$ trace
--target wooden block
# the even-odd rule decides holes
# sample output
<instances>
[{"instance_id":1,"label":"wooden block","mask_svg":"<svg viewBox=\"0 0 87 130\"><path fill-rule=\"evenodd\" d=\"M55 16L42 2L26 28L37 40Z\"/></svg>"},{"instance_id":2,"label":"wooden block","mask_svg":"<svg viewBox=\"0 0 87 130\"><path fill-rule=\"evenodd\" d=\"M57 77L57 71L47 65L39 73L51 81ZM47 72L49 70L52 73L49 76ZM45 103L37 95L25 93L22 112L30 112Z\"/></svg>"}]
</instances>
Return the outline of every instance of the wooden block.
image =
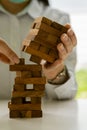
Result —
<instances>
[{"instance_id":1,"label":"wooden block","mask_svg":"<svg viewBox=\"0 0 87 130\"><path fill-rule=\"evenodd\" d=\"M18 65L16 66L20 65L24 65L25 63L25 59L23 58L18 59L20 60L18 64L12 65L9 66L10 69L12 66Z\"/></svg>"},{"instance_id":2,"label":"wooden block","mask_svg":"<svg viewBox=\"0 0 87 130\"><path fill-rule=\"evenodd\" d=\"M61 34L61 32L57 29L47 25L44 23L40 23L42 22L38 23L35 25L36 30L37 29L40 29L48 33L56 36L60 36Z\"/></svg>"},{"instance_id":3,"label":"wooden block","mask_svg":"<svg viewBox=\"0 0 87 130\"><path fill-rule=\"evenodd\" d=\"M14 110L10 110L9 115L10 118L33 118L31 117L35 118L42 117L42 111L40 110L36 110L30 111L26 110L28 111L20 111Z\"/></svg>"},{"instance_id":4,"label":"wooden block","mask_svg":"<svg viewBox=\"0 0 87 130\"><path fill-rule=\"evenodd\" d=\"M25 64L25 59L24 58L20 58L20 61L17 65Z\"/></svg>"},{"instance_id":5,"label":"wooden block","mask_svg":"<svg viewBox=\"0 0 87 130\"><path fill-rule=\"evenodd\" d=\"M27 46L29 45L30 41L28 40L34 40L36 37L37 36L41 37L43 40L45 37L45 41L48 37L48 35L51 39L53 39L51 38L56 39L57 42L57 36L54 36L42 30L36 29L31 29L28 35L27 36L25 40L24 38L23 44L26 45L26 44L24 43L28 43ZM27 42L25 42L25 41L26 41Z\"/></svg>"},{"instance_id":6,"label":"wooden block","mask_svg":"<svg viewBox=\"0 0 87 130\"><path fill-rule=\"evenodd\" d=\"M40 64L42 59L43 58L38 57L40 56L33 55L30 57L30 61L32 61L38 64ZM49 51L49 48L47 48L41 45L38 51L39 51L48 55ZM33 47L32 48L33 50Z\"/></svg>"},{"instance_id":7,"label":"wooden block","mask_svg":"<svg viewBox=\"0 0 87 130\"><path fill-rule=\"evenodd\" d=\"M33 85L34 90L38 90L37 91L39 90L43 90L41 91L45 90L45 84L33 84Z\"/></svg>"},{"instance_id":8,"label":"wooden block","mask_svg":"<svg viewBox=\"0 0 87 130\"><path fill-rule=\"evenodd\" d=\"M41 97L31 97L31 104L41 104Z\"/></svg>"},{"instance_id":9,"label":"wooden block","mask_svg":"<svg viewBox=\"0 0 87 130\"><path fill-rule=\"evenodd\" d=\"M31 78L27 78L17 77L15 79L15 83L18 84L46 84L46 78L45 77L41 77L33 78L35 77Z\"/></svg>"},{"instance_id":10,"label":"wooden block","mask_svg":"<svg viewBox=\"0 0 87 130\"><path fill-rule=\"evenodd\" d=\"M32 48L28 46L25 51L27 53L32 54L30 55L35 55L41 58L42 58L47 61L53 63L55 61L56 57L53 56L53 57L41 52L42 51L36 50L35 50Z\"/></svg>"},{"instance_id":11,"label":"wooden block","mask_svg":"<svg viewBox=\"0 0 87 130\"><path fill-rule=\"evenodd\" d=\"M40 110L36 110L32 111L32 117L42 117L42 111Z\"/></svg>"},{"instance_id":12,"label":"wooden block","mask_svg":"<svg viewBox=\"0 0 87 130\"><path fill-rule=\"evenodd\" d=\"M34 71L36 72L32 72L32 77L42 77L42 72L40 71Z\"/></svg>"},{"instance_id":13,"label":"wooden block","mask_svg":"<svg viewBox=\"0 0 87 130\"><path fill-rule=\"evenodd\" d=\"M46 47L41 45L39 49L39 51L44 52L42 53L48 54L50 49Z\"/></svg>"},{"instance_id":14,"label":"wooden block","mask_svg":"<svg viewBox=\"0 0 87 130\"><path fill-rule=\"evenodd\" d=\"M14 104L20 104L24 103L24 98L19 97L15 98L12 97L11 99L11 103Z\"/></svg>"},{"instance_id":15,"label":"wooden block","mask_svg":"<svg viewBox=\"0 0 87 130\"><path fill-rule=\"evenodd\" d=\"M54 57L55 57L55 60L59 58L58 54L58 50L56 48L55 52L53 49L50 49L49 54L49 56Z\"/></svg>"},{"instance_id":16,"label":"wooden block","mask_svg":"<svg viewBox=\"0 0 87 130\"><path fill-rule=\"evenodd\" d=\"M51 25L52 24L52 20L49 19L45 17L39 17L35 19L33 23L32 28L34 28L35 24L40 22L44 23L48 25Z\"/></svg>"},{"instance_id":17,"label":"wooden block","mask_svg":"<svg viewBox=\"0 0 87 130\"><path fill-rule=\"evenodd\" d=\"M26 90L26 85L24 84L15 84L14 87L14 91L22 91Z\"/></svg>"},{"instance_id":18,"label":"wooden block","mask_svg":"<svg viewBox=\"0 0 87 130\"><path fill-rule=\"evenodd\" d=\"M16 110L10 110L9 113L9 117L12 118L20 118L20 112Z\"/></svg>"},{"instance_id":19,"label":"wooden block","mask_svg":"<svg viewBox=\"0 0 87 130\"><path fill-rule=\"evenodd\" d=\"M37 17L39 18L35 19L33 23L34 23L33 26L34 29L37 25L37 29L39 26L39 29L41 25L39 24L46 24L48 26L50 26L58 30L62 33L66 33L68 29L64 26L60 24L59 23L49 19L45 17ZM43 26L45 25L42 25Z\"/></svg>"},{"instance_id":20,"label":"wooden block","mask_svg":"<svg viewBox=\"0 0 87 130\"><path fill-rule=\"evenodd\" d=\"M31 61L36 63L39 64L41 63L41 58L37 56L31 55L30 60Z\"/></svg>"},{"instance_id":21,"label":"wooden block","mask_svg":"<svg viewBox=\"0 0 87 130\"><path fill-rule=\"evenodd\" d=\"M38 33L38 30L36 29L30 29L29 33L23 41L22 44L26 46L29 46L31 40L32 41L33 41ZM33 33L35 32L35 34ZM35 31L35 30L36 30L37 31Z\"/></svg>"},{"instance_id":22,"label":"wooden block","mask_svg":"<svg viewBox=\"0 0 87 130\"><path fill-rule=\"evenodd\" d=\"M22 111L18 110L20 111L16 110L10 110L9 116L11 117L9 118L31 118L32 116L32 111Z\"/></svg>"},{"instance_id":23,"label":"wooden block","mask_svg":"<svg viewBox=\"0 0 87 130\"><path fill-rule=\"evenodd\" d=\"M44 96L44 91L40 90L37 91L33 90L28 90L24 91L13 91L12 93L12 97L40 97Z\"/></svg>"},{"instance_id":24,"label":"wooden block","mask_svg":"<svg viewBox=\"0 0 87 130\"><path fill-rule=\"evenodd\" d=\"M41 110L41 104L28 104L30 103L26 104L11 104L9 101L8 106L8 108L11 110L20 110L18 111L25 110Z\"/></svg>"},{"instance_id":25,"label":"wooden block","mask_svg":"<svg viewBox=\"0 0 87 130\"><path fill-rule=\"evenodd\" d=\"M16 73L16 77L24 77L31 78L32 76L32 72L30 71L17 71Z\"/></svg>"},{"instance_id":26,"label":"wooden block","mask_svg":"<svg viewBox=\"0 0 87 130\"><path fill-rule=\"evenodd\" d=\"M52 40L51 42L50 41L46 41L46 39L43 39L43 40L41 39L42 38L37 36L35 37L34 42L36 42L38 44L42 45L43 46L49 49L54 49L55 50L56 49L56 45L58 44L57 41L58 39L56 40L56 42ZM48 38L49 38L49 35ZM52 38L52 37L51 37ZM51 40L51 39L50 39ZM53 42L52 41L53 41ZM51 43L52 42L52 43Z\"/></svg>"},{"instance_id":27,"label":"wooden block","mask_svg":"<svg viewBox=\"0 0 87 130\"><path fill-rule=\"evenodd\" d=\"M34 42L34 43L42 45L46 47L51 48L56 47L56 45L60 42L61 42L60 38L47 33L47 35L43 37L42 34L36 35L31 35L29 34L26 39L25 38L22 44L23 44L23 49L21 50L24 50L24 46L29 46L30 44L30 43ZM41 33L46 33L44 31Z\"/></svg>"},{"instance_id":28,"label":"wooden block","mask_svg":"<svg viewBox=\"0 0 87 130\"><path fill-rule=\"evenodd\" d=\"M54 21L51 23L51 27L52 27L60 31L62 35L62 33L67 33L67 31L68 29L62 25Z\"/></svg>"},{"instance_id":29,"label":"wooden block","mask_svg":"<svg viewBox=\"0 0 87 130\"><path fill-rule=\"evenodd\" d=\"M25 65L10 65L10 71L32 71L30 70L35 71L41 71L42 70L42 66L41 65L31 64L27 64Z\"/></svg>"},{"instance_id":30,"label":"wooden block","mask_svg":"<svg viewBox=\"0 0 87 130\"><path fill-rule=\"evenodd\" d=\"M30 35L27 40L27 38L23 40L22 49L23 50L24 50L24 46L27 47L25 46L29 46L31 40L29 39ZM32 34L32 41L34 39ZM35 37L35 36L34 35L34 37Z\"/></svg>"},{"instance_id":31,"label":"wooden block","mask_svg":"<svg viewBox=\"0 0 87 130\"><path fill-rule=\"evenodd\" d=\"M37 50L39 50L40 46L40 44L34 41L30 41L30 42L29 46L34 49Z\"/></svg>"},{"instance_id":32,"label":"wooden block","mask_svg":"<svg viewBox=\"0 0 87 130\"><path fill-rule=\"evenodd\" d=\"M40 29L41 30L37 29L31 29L28 36L27 35L26 39L24 39L23 43L25 46L25 41L28 42L29 42L28 45L29 45L30 41L28 40L34 40L35 42L35 40L40 38L42 40L49 42L51 44L53 44L57 42L58 38L59 37L46 32L45 31ZM33 37L33 38L32 39L32 37Z\"/></svg>"},{"instance_id":33,"label":"wooden block","mask_svg":"<svg viewBox=\"0 0 87 130\"><path fill-rule=\"evenodd\" d=\"M32 116L32 111L23 111L21 112L23 116L23 117L27 118L31 118Z\"/></svg>"}]
</instances>

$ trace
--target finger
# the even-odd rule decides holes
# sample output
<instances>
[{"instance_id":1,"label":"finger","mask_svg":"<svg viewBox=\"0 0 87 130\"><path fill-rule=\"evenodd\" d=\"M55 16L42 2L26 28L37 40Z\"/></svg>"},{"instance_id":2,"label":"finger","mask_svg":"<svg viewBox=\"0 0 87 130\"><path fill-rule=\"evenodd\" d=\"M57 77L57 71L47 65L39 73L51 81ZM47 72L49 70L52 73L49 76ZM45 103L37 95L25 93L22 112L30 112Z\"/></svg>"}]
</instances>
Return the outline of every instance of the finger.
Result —
<instances>
[{"instance_id":1,"label":"finger","mask_svg":"<svg viewBox=\"0 0 87 130\"><path fill-rule=\"evenodd\" d=\"M19 59L15 52L14 52L10 49L6 43L6 42L1 39L0 40L0 52L7 57L8 57L8 58L11 62L18 63L19 63Z\"/></svg>"},{"instance_id":2,"label":"finger","mask_svg":"<svg viewBox=\"0 0 87 130\"><path fill-rule=\"evenodd\" d=\"M0 61L1 61L7 64L13 64L13 62L12 62L4 55L0 53Z\"/></svg>"},{"instance_id":3,"label":"finger","mask_svg":"<svg viewBox=\"0 0 87 130\"><path fill-rule=\"evenodd\" d=\"M76 46L77 42L77 39L75 34L71 28L69 29L68 29L67 33L70 38L72 42L73 46Z\"/></svg>"},{"instance_id":4,"label":"finger","mask_svg":"<svg viewBox=\"0 0 87 130\"><path fill-rule=\"evenodd\" d=\"M57 48L59 52L59 57L61 60L65 60L66 56L67 56L67 52L63 44L61 43L57 45Z\"/></svg>"},{"instance_id":5,"label":"finger","mask_svg":"<svg viewBox=\"0 0 87 130\"><path fill-rule=\"evenodd\" d=\"M67 23L66 25L65 23L65 27L68 29L71 28L71 25Z\"/></svg>"},{"instance_id":6,"label":"finger","mask_svg":"<svg viewBox=\"0 0 87 130\"><path fill-rule=\"evenodd\" d=\"M52 63L46 62L46 63L42 65L42 70L44 67L44 70L48 70L49 71L47 72L52 71L56 69L63 64L63 61L60 59L56 60L55 59L54 63Z\"/></svg>"},{"instance_id":7,"label":"finger","mask_svg":"<svg viewBox=\"0 0 87 130\"><path fill-rule=\"evenodd\" d=\"M41 65L46 64L46 60L42 59L40 63Z\"/></svg>"},{"instance_id":8,"label":"finger","mask_svg":"<svg viewBox=\"0 0 87 130\"><path fill-rule=\"evenodd\" d=\"M64 34L61 35L61 41L62 41L67 52L68 53L70 53L72 51L73 47L72 41L71 40L68 35L64 33Z\"/></svg>"},{"instance_id":9,"label":"finger","mask_svg":"<svg viewBox=\"0 0 87 130\"><path fill-rule=\"evenodd\" d=\"M19 63L19 59L17 55L11 50L9 50L6 52L4 53L7 54L8 59L9 57L10 62L15 63L13 64L18 63Z\"/></svg>"},{"instance_id":10,"label":"finger","mask_svg":"<svg viewBox=\"0 0 87 130\"><path fill-rule=\"evenodd\" d=\"M77 42L77 39L75 34L73 30L72 29L70 24L66 24L65 26L68 30L67 33L70 38L72 42L73 46L76 46Z\"/></svg>"}]
</instances>

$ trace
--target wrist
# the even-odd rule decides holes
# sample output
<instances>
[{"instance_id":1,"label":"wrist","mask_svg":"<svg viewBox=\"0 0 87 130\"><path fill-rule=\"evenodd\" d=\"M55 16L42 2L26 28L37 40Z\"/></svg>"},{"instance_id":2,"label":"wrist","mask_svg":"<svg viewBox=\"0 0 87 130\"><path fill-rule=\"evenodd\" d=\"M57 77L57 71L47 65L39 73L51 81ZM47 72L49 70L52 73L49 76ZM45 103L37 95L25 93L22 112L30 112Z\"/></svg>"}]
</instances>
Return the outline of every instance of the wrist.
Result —
<instances>
[{"instance_id":1,"label":"wrist","mask_svg":"<svg viewBox=\"0 0 87 130\"><path fill-rule=\"evenodd\" d=\"M64 83L69 79L69 75L66 67L65 65L61 72L57 74L57 75L54 79L50 79L49 78L48 83L58 85L59 83L59 85Z\"/></svg>"}]
</instances>

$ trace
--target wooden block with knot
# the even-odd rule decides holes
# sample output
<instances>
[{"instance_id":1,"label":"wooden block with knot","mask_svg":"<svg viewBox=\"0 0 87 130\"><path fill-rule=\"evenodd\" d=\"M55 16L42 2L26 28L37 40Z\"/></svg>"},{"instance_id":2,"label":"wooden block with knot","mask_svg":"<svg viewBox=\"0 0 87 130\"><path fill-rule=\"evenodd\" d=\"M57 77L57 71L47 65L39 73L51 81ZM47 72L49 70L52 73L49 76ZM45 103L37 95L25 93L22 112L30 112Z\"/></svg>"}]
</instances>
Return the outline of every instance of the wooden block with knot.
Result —
<instances>
[{"instance_id":1,"label":"wooden block with knot","mask_svg":"<svg viewBox=\"0 0 87 130\"><path fill-rule=\"evenodd\" d=\"M62 42L60 38L63 33L67 33L67 28L66 28L62 25L45 17L38 17L40 18L36 18L33 23L28 35L27 36L24 40L23 43L22 51L23 51L27 53L31 54L31 56L30 60L36 63L40 64L41 60L43 59L51 63L52 63L57 59L59 58L57 48L58 43Z\"/></svg>"}]
</instances>

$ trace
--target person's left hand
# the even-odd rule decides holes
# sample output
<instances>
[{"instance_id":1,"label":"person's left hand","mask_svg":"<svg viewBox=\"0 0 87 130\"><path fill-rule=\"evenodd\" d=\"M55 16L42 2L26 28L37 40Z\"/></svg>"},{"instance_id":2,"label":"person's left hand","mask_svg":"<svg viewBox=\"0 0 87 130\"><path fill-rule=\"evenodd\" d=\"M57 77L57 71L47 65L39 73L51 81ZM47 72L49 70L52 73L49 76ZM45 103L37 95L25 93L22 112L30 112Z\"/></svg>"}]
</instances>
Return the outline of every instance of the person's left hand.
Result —
<instances>
[{"instance_id":1,"label":"person's left hand","mask_svg":"<svg viewBox=\"0 0 87 130\"><path fill-rule=\"evenodd\" d=\"M65 24L66 29L67 27L68 29L67 33L62 34L61 37L61 43L58 43L57 48L59 56L59 58L52 64L51 64L47 62L44 63L42 59L42 64L41 62L42 66L43 72L47 79L53 79L63 70L64 66L64 62L73 50L74 47L76 46L77 42L76 36L71 27L68 23L66 26Z\"/></svg>"}]
</instances>

